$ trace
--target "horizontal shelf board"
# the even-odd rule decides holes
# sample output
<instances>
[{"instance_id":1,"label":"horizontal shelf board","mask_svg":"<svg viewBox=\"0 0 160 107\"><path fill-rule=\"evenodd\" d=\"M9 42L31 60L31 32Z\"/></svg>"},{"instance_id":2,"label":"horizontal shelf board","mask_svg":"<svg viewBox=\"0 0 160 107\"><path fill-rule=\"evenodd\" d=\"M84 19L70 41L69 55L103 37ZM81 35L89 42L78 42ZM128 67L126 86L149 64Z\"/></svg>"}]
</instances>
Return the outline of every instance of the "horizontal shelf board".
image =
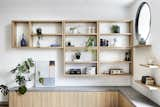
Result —
<instances>
[{"instance_id":1,"label":"horizontal shelf board","mask_svg":"<svg viewBox=\"0 0 160 107\"><path fill-rule=\"evenodd\" d=\"M98 20L66 20L63 22L68 23L95 23L96 25L97 21Z\"/></svg>"},{"instance_id":2,"label":"horizontal shelf board","mask_svg":"<svg viewBox=\"0 0 160 107\"><path fill-rule=\"evenodd\" d=\"M98 62L96 61L91 61L87 62L83 61L85 62L79 61L73 61L71 62L64 62L67 64L96 64Z\"/></svg>"},{"instance_id":3,"label":"horizontal shelf board","mask_svg":"<svg viewBox=\"0 0 160 107\"><path fill-rule=\"evenodd\" d=\"M105 47L101 46L100 49L105 49L118 50L130 50L132 48L130 47L107 47L103 46Z\"/></svg>"},{"instance_id":4,"label":"horizontal shelf board","mask_svg":"<svg viewBox=\"0 0 160 107\"><path fill-rule=\"evenodd\" d=\"M151 47L153 45L138 45L134 46L134 48L140 48Z\"/></svg>"},{"instance_id":5,"label":"horizontal shelf board","mask_svg":"<svg viewBox=\"0 0 160 107\"><path fill-rule=\"evenodd\" d=\"M32 20L29 22L34 23L60 23L61 25L62 21L63 20Z\"/></svg>"},{"instance_id":6,"label":"horizontal shelf board","mask_svg":"<svg viewBox=\"0 0 160 107\"><path fill-rule=\"evenodd\" d=\"M29 49L57 49L55 48L60 49L64 47L18 47L16 48Z\"/></svg>"},{"instance_id":7,"label":"horizontal shelf board","mask_svg":"<svg viewBox=\"0 0 160 107\"><path fill-rule=\"evenodd\" d=\"M62 36L62 34L60 33L56 34L42 34L40 35L36 34L32 34L32 36Z\"/></svg>"},{"instance_id":8,"label":"horizontal shelf board","mask_svg":"<svg viewBox=\"0 0 160 107\"><path fill-rule=\"evenodd\" d=\"M12 20L13 23L29 23L29 21L25 20Z\"/></svg>"},{"instance_id":9,"label":"horizontal shelf board","mask_svg":"<svg viewBox=\"0 0 160 107\"><path fill-rule=\"evenodd\" d=\"M130 61L115 61L107 62L103 61L99 63L104 64L112 64L123 63L127 63L125 64L133 63Z\"/></svg>"},{"instance_id":10,"label":"horizontal shelf board","mask_svg":"<svg viewBox=\"0 0 160 107\"><path fill-rule=\"evenodd\" d=\"M118 76L131 76L131 74L127 73L123 74L113 74L115 75L111 74L99 74L99 76L105 76L103 77L107 76L105 77L111 76L109 77Z\"/></svg>"},{"instance_id":11,"label":"horizontal shelf board","mask_svg":"<svg viewBox=\"0 0 160 107\"><path fill-rule=\"evenodd\" d=\"M160 64L152 64L154 65L146 64L141 64L139 65L144 67L151 68L160 68Z\"/></svg>"},{"instance_id":12,"label":"horizontal shelf board","mask_svg":"<svg viewBox=\"0 0 160 107\"><path fill-rule=\"evenodd\" d=\"M91 34L63 34L66 36L97 36L97 33L93 33Z\"/></svg>"},{"instance_id":13,"label":"horizontal shelf board","mask_svg":"<svg viewBox=\"0 0 160 107\"><path fill-rule=\"evenodd\" d=\"M97 47L65 47L66 50L91 50L89 49L93 50L97 50Z\"/></svg>"},{"instance_id":14,"label":"horizontal shelf board","mask_svg":"<svg viewBox=\"0 0 160 107\"><path fill-rule=\"evenodd\" d=\"M144 87L148 88L150 90L160 90L160 86L156 86L155 84L155 86L147 85L141 82L141 80L136 80L135 82Z\"/></svg>"},{"instance_id":15,"label":"horizontal shelf board","mask_svg":"<svg viewBox=\"0 0 160 107\"><path fill-rule=\"evenodd\" d=\"M124 36L129 36L133 34L131 33L103 33L99 35L104 36L119 36L123 35Z\"/></svg>"},{"instance_id":16,"label":"horizontal shelf board","mask_svg":"<svg viewBox=\"0 0 160 107\"><path fill-rule=\"evenodd\" d=\"M101 20L98 22L103 23L129 23L133 21L134 20L130 20L126 19L127 20Z\"/></svg>"},{"instance_id":17,"label":"horizontal shelf board","mask_svg":"<svg viewBox=\"0 0 160 107\"><path fill-rule=\"evenodd\" d=\"M131 74L119 74L115 75L105 74L97 74L93 75L83 74L65 74L63 75L68 76L81 77L116 77L114 76L118 77L117 76L121 77L126 76L131 76Z\"/></svg>"},{"instance_id":18,"label":"horizontal shelf board","mask_svg":"<svg viewBox=\"0 0 160 107\"><path fill-rule=\"evenodd\" d=\"M98 75L97 74L93 75L83 74L64 74L64 76L68 76L79 77L97 77Z\"/></svg>"}]
</instances>

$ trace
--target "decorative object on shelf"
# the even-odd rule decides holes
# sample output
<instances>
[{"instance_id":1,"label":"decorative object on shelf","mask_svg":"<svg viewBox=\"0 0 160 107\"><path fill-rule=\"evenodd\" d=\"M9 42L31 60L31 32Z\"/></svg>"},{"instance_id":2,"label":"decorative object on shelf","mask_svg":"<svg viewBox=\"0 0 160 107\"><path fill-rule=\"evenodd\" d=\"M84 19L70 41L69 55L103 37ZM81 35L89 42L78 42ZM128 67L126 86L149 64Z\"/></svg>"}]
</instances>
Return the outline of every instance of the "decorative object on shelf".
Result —
<instances>
[{"instance_id":1,"label":"decorative object on shelf","mask_svg":"<svg viewBox=\"0 0 160 107\"><path fill-rule=\"evenodd\" d=\"M74 54L74 58L78 60L79 60L81 56L81 53L82 52L78 51Z\"/></svg>"},{"instance_id":2,"label":"decorative object on shelf","mask_svg":"<svg viewBox=\"0 0 160 107\"><path fill-rule=\"evenodd\" d=\"M87 67L85 68L86 74L91 75L95 75L96 73L96 67L94 66L90 67Z\"/></svg>"},{"instance_id":3,"label":"decorative object on shelf","mask_svg":"<svg viewBox=\"0 0 160 107\"><path fill-rule=\"evenodd\" d=\"M96 28L93 26L89 26L88 29L88 34L94 34L96 32Z\"/></svg>"},{"instance_id":4,"label":"decorative object on shelf","mask_svg":"<svg viewBox=\"0 0 160 107\"><path fill-rule=\"evenodd\" d=\"M130 57L130 52L125 52L125 61L130 61L131 60Z\"/></svg>"},{"instance_id":5,"label":"decorative object on shelf","mask_svg":"<svg viewBox=\"0 0 160 107\"><path fill-rule=\"evenodd\" d=\"M147 85L151 85L154 86L155 85L155 81L153 77L149 76L142 76L142 81L141 79L142 83L143 83Z\"/></svg>"},{"instance_id":6,"label":"decorative object on shelf","mask_svg":"<svg viewBox=\"0 0 160 107\"><path fill-rule=\"evenodd\" d=\"M78 34L79 32L78 33L78 28L74 26L75 27L70 27L69 29L71 34Z\"/></svg>"},{"instance_id":7,"label":"decorative object on shelf","mask_svg":"<svg viewBox=\"0 0 160 107\"><path fill-rule=\"evenodd\" d=\"M141 45L145 45L146 43L147 42L143 39L145 38L140 38L139 43Z\"/></svg>"},{"instance_id":8,"label":"decorative object on shelf","mask_svg":"<svg viewBox=\"0 0 160 107\"><path fill-rule=\"evenodd\" d=\"M36 62L36 69L35 82L35 86L38 87L55 87L55 61L40 61Z\"/></svg>"},{"instance_id":9,"label":"decorative object on shelf","mask_svg":"<svg viewBox=\"0 0 160 107\"><path fill-rule=\"evenodd\" d=\"M32 80L34 78L32 78L34 74L31 70L34 66L34 63L32 59L30 58L29 58L22 63L23 64L18 64L15 68L10 71L10 72L14 74L16 73L16 77L15 79L19 86L18 87L18 92L21 94L25 94L27 90L27 85L26 87L27 82ZM4 85L0 85L0 89L3 95L8 95L9 89L8 91L8 87Z\"/></svg>"},{"instance_id":10,"label":"decorative object on shelf","mask_svg":"<svg viewBox=\"0 0 160 107\"><path fill-rule=\"evenodd\" d=\"M92 27L90 25L88 28L88 33L91 34L92 32Z\"/></svg>"},{"instance_id":11,"label":"decorative object on shelf","mask_svg":"<svg viewBox=\"0 0 160 107\"><path fill-rule=\"evenodd\" d=\"M100 46L104 46L104 42L103 39L100 39Z\"/></svg>"},{"instance_id":12,"label":"decorative object on shelf","mask_svg":"<svg viewBox=\"0 0 160 107\"><path fill-rule=\"evenodd\" d=\"M36 31L37 35L42 35L42 29L41 28L37 28Z\"/></svg>"},{"instance_id":13,"label":"decorative object on shelf","mask_svg":"<svg viewBox=\"0 0 160 107\"><path fill-rule=\"evenodd\" d=\"M69 74L81 74L81 69L70 69L69 72Z\"/></svg>"},{"instance_id":14,"label":"decorative object on shelf","mask_svg":"<svg viewBox=\"0 0 160 107\"><path fill-rule=\"evenodd\" d=\"M109 44L109 40L103 40L105 41L104 46L107 46L108 48Z\"/></svg>"},{"instance_id":15,"label":"decorative object on shelf","mask_svg":"<svg viewBox=\"0 0 160 107\"><path fill-rule=\"evenodd\" d=\"M137 11L135 23L135 26L136 38L138 42L139 43L143 42L143 44L145 40L145 43L150 35L151 23L151 12L150 5L146 2L142 2L139 7ZM140 39L143 38L143 40Z\"/></svg>"},{"instance_id":16,"label":"decorative object on shelf","mask_svg":"<svg viewBox=\"0 0 160 107\"><path fill-rule=\"evenodd\" d=\"M116 47L117 39L118 38L114 38L113 41L113 47Z\"/></svg>"},{"instance_id":17,"label":"decorative object on shelf","mask_svg":"<svg viewBox=\"0 0 160 107\"><path fill-rule=\"evenodd\" d=\"M117 68L112 68L110 69L109 70L109 74L114 75L118 74L122 74L123 73L123 69Z\"/></svg>"},{"instance_id":18,"label":"decorative object on shelf","mask_svg":"<svg viewBox=\"0 0 160 107\"><path fill-rule=\"evenodd\" d=\"M58 44L51 44L50 47L60 47L60 45Z\"/></svg>"},{"instance_id":19,"label":"decorative object on shelf","mask_svg":"<svg viewBox=\"0 0 160 107\"><path fill-rule=\"evenodd\" d=\"M40 48L40 44L41 36L38 36L37 43L37 47Z\"/></svg>"},{"instance_id":20,"label":"decorative object on shelf","mask_svg":"<svg viewBox=\"0 0 160 107\"><path fill-rule=\"evenodd\" d=\"M89 37L86 43L87 48L88 47L95 46L95 37Z\"/></svg>"},{"instance_id":21,"label":"decorative object on shelf","mask_svg":"<svg viewBox=\"0 0 160 107\"><path fill-rule=\"evenodd\" d=\"M151 65L155 65L157 62L155 57L154 56L150 56L152 57L147 58L147 64Z\"/></svg>"},{"instance_id":22,"label":"decorative object on shelf","mask_svg":"<svg viewBox=\"0 0 160 107\"><path fill-rule=\"evenodd\" d=\"M112 33L120 33L120 26L116 25L112 25L111 29Z\"/></svg>"},{"instance_id":23,"label":"decorative object on shelf","mask_svg":"<svg viewBox=\"0 0 160 107\"><path fill-rule=\"evenodd\" d=\"M67 43L66 41L66 46L72 46L71 42L69 40Z\"/></svg>"},{"instance_id":24,"label":"decorative object on shelf","mask_svg":"<svg viewBox=\"0 0 160 107\"><path fill-rule=\"evenodd\" d=\"M100 39L100 46L107 46L108 48L109 44L109 40L104 39Z\"/></svg>"},{"instance_id":25,"label":"decorative object on shelf","mask_svg":"<svg viewBox=\"0 0 160 107\"><path fill-rule=\"evenodd\" d=\"M91 33L96 33L96 28L93 26L91 29Z\"/></svg>"},{"instance_id":26,"label":"decorative object on shelf","mask_svg":"<svg viewBox=\"0 0 160 107\"><path fill-rule=\"evenodd\" d=\"M26 47L27 46L27 42L25 38L25 36L26 35L22 34L21 45L21 47Z\"/></svg>"}]
</instances>

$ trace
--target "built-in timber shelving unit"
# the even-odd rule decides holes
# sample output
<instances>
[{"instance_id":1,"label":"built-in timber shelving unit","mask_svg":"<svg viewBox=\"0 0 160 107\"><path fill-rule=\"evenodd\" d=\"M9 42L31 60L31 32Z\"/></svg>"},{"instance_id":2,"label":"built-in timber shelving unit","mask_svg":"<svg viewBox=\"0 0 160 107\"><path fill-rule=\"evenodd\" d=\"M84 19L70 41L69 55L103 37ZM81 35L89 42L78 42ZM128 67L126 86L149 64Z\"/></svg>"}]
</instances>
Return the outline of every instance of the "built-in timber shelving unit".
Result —
<instances>
[{"instance_id":1,"label":"built-in timber shelving unit","mask_svg":"<svg viewBox=\"0 0 160 107\"><path fill-rule=\"evenodd\" d=\"M92 77L126 76L131 76L133 73L133 21L131 20L52 20L54 21L48 20L25 20L12 20L12 48L33 49L62 49L63 53L64 75L67 76L78 76L87 77L94 76ZM69 74L69 70L74 68L81 69L81 74ZM120 74L113 74L115 75L109 73L110 69L120 69L124 72ZM22 47L20 43L22 38L23 33L28 46ZM80 60L73 59L73 55L77 52L81 52L81 56ZM115 33L110 28L116 25L120 26L119 27L119 32ZM95 73L92 74L84 72L87 69L95 69ZM102 39L109 42L108 45L102 46L101 41ZM129 53L130 59L126 61L125 56L126 52ZM42 34L37 34L37 28L42 28ZM92 45L88 45L88 41L92 38Z\"/></svg>"}]
</instances>

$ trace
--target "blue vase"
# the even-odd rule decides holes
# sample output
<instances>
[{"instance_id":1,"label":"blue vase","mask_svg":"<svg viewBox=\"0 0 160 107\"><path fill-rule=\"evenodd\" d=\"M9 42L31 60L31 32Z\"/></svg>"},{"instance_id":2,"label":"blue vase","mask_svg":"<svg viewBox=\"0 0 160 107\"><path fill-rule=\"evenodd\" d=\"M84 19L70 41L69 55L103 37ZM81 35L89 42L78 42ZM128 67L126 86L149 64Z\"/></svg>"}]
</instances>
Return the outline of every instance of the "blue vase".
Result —
<instances>
[{"instance_id":1,"label":"blue vase","mask_svg":"<svg viewBox=\"0 0 160 107\"><path fill-rule=\"evenodd\" d=\"M26 47L27 45L27 41L25 39L24 34L22 34L21 45L21 47Z\"/></svg>"}]
</instances>

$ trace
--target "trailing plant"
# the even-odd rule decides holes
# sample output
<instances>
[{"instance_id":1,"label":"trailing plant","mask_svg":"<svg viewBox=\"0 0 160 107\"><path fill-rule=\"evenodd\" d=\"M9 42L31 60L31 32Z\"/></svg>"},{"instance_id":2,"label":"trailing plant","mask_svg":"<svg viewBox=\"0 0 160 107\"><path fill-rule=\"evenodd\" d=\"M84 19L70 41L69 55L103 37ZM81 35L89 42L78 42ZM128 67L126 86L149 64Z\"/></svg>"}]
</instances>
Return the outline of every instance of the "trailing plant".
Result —
<instances>
[{"instance_id":1,"label":"trailing plant","mask_svg":"<svg viewBox=\"0 0 160 107\"><path fill-rule=\"evenodd\" d=\"M1 86L0 84L0 89L2 94L5 96L7 95L9 91L8 87L2 84Z\"/></svg>"},{"instance_id":2,"label":"trailing plant","mask_svg":"<svg viewBox=\"0 0 160 107\"><path fill-rule=\"evenodd\" d=\"M25 85L27 81L31 81L31 80L30 76L28 80L27 78L26 80L25 75L30 73L31 68L34 67L34 63L32 59L30 58L29 58L23 62L22 63L17 65L15 68L10 71L11 73L16 74L16 79L15 77L16 82L19 86L18 91L20 94L25 94L26 90L27 92L27 87ZM7 95L9 91L7 86L3 85L0 85L0 89L3 95Z\"/></svg>"}]
</instances>

